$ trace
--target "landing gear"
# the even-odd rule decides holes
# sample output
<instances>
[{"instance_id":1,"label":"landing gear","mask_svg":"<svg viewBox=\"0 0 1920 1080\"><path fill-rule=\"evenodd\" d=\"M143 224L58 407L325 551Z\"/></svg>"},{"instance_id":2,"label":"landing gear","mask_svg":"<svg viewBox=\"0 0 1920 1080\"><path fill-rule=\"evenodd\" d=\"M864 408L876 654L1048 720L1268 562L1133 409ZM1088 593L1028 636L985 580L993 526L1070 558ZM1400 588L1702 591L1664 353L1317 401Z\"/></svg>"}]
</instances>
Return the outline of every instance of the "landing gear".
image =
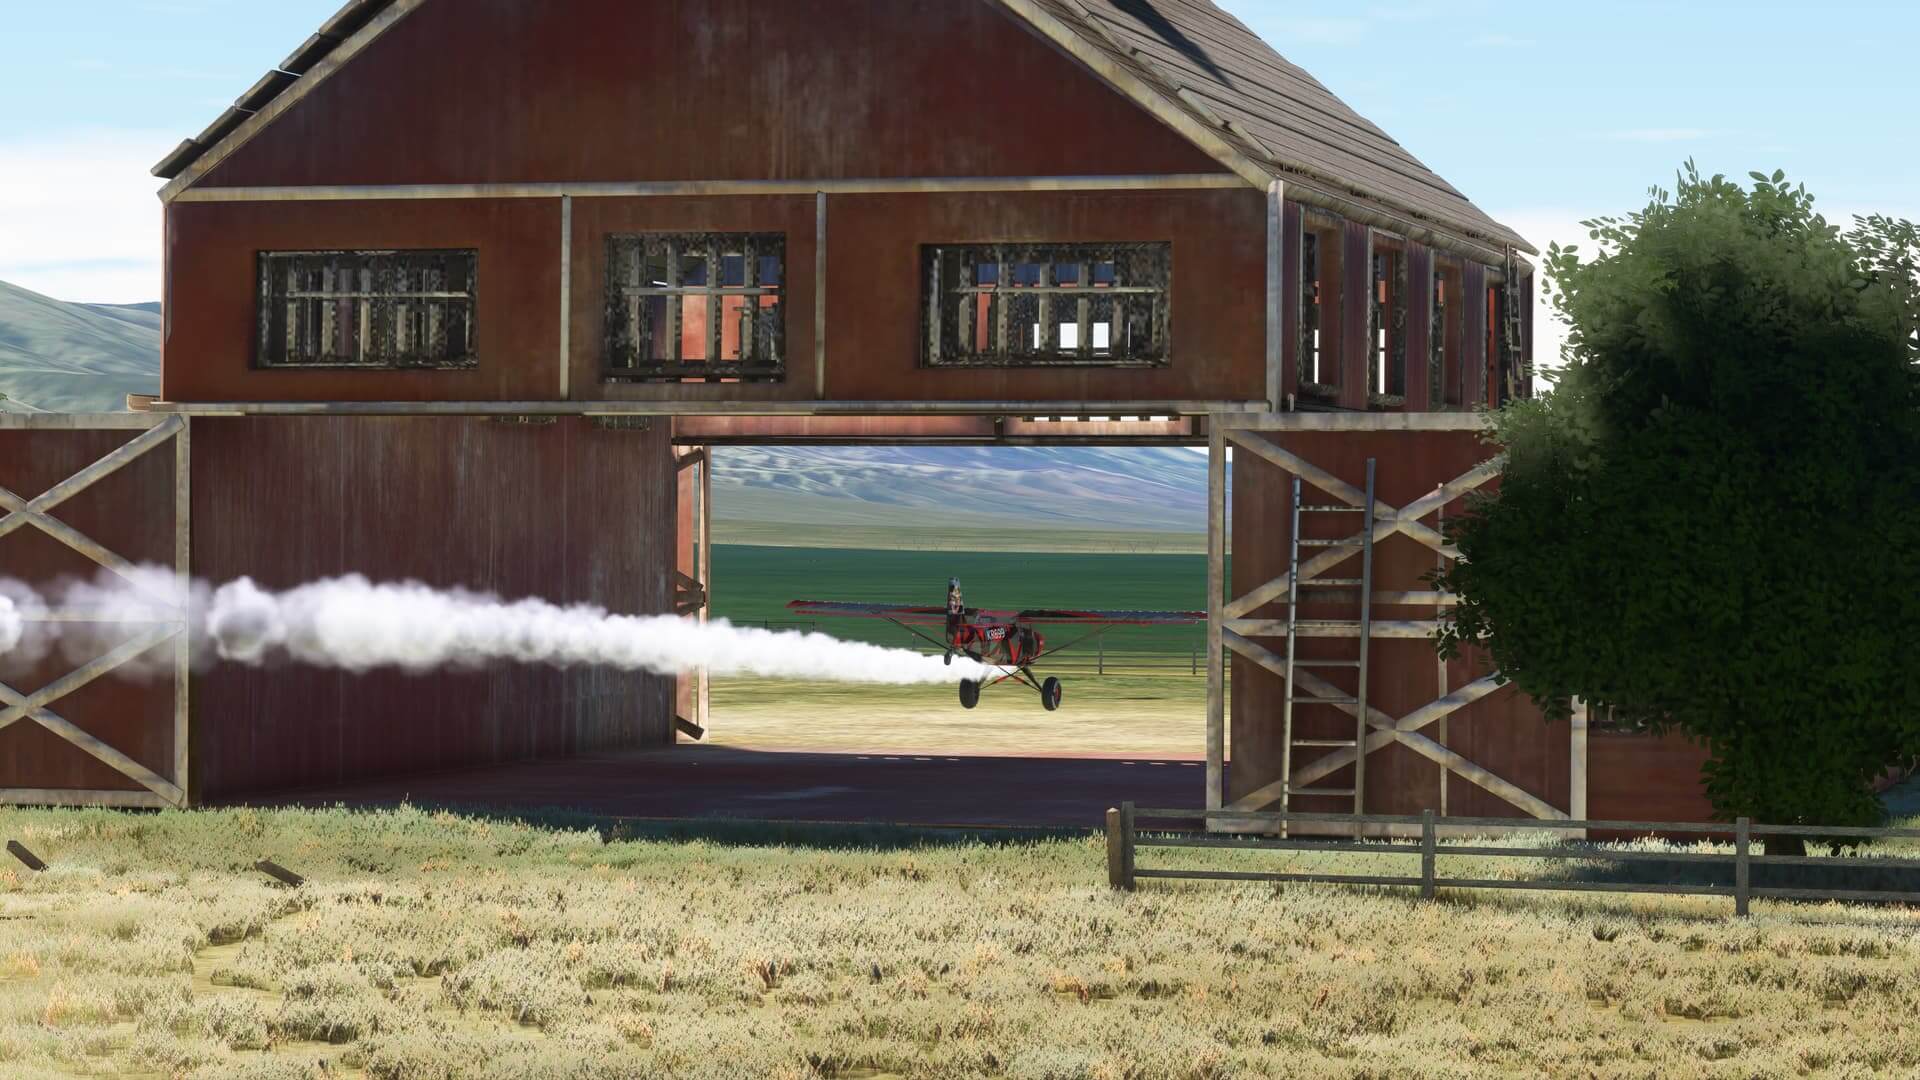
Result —
<instances>
[{"instance_id":1,"label":"landing gear","mask_svg":"<svg viewBox=\"0 0 1920 1080\"><path fill-rule=\"evenodd\" d=\"M1055 711L1060 708L1063 698L1063 688L1061 682L1056 677L1047 677L1040 688L1040 695L1043 706L1047 711Z\"/></svg>"},{"instance_id":2,"label":"landing gear","mask_svg":"<svg viewBox=\"0 0 1920 1080\"><path fill-rule=\"evenodd\" d=\"M976 707L979 701L981 690L981 683L971 680L964 680L959 683L959 700L963 707L970 710Z\"/></svg>"}]
</instances>

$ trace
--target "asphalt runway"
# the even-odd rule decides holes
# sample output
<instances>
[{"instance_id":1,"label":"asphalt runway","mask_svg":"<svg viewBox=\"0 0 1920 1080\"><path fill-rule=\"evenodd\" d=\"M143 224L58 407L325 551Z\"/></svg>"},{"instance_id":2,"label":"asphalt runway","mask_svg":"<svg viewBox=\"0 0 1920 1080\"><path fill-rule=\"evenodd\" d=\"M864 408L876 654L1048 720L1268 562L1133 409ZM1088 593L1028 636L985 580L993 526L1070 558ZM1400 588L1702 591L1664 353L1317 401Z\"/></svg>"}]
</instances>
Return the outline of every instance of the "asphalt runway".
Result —
<instances>
[{"instance_id":1,"label":"asphalt runway","mask_svg":"<svg viewBox=\"0 0 1920 1080\"><path fill-rule=\"evenodd\" d=\"M562 810L602 816L665 819L720 819L944 825L1101 827L1105 810L1129 799L1141 806L1198 807L1204 803L1204 765L1193 760L1111 757L997 757L921 754L786 752L719 747L681 746L369 781L286 794L271 800L279 805L378 807L402 803L515 811Z\"/></svg>"}]
</instances>

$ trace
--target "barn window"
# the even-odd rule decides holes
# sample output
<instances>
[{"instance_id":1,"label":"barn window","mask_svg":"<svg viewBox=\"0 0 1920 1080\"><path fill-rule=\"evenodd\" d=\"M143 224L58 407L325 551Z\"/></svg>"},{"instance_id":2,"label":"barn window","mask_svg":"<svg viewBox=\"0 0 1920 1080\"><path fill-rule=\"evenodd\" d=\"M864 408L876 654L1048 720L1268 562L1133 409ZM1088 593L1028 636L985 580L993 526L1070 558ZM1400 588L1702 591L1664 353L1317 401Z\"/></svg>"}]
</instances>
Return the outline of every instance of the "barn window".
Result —
<instances>
[{"instance_id":1,"label":"barn window","mask_svg":"<svg viewBox=\"0 0 1920 1080\"><path fill-rule=\"evenodd\" d=\"M780 382L785 377L785 237L781 234L700 234L617 236L608 238L606 378L621 381L696 382Z\"/></svg>"},{"instance_id":2,"label":"barn window","mask_svg":"<svg viewBox=\"0 0 1920 1080\"><path fill-rule=\"evenodd\" d=\"M1428 367L1429 409L1441 410L1450 402L1450 394L1457 399L1457 392L1451 392L1447 371L1447 347L1450 311L1448 301L1450 285L1448 274L1444 269L1435 269L1432 274L1431 313L1427 360Z\"/></svg>"},{"instance_id":3,"label":"barn window","mask_svg":"<svg viewBox=\"0 0 1920 1080\"><path fill-rule=\"evenodd\" d=\"M1342 381L1337 336L1341 290L1341 233L1338 223L1320 219L1309 210L1303 224L1300 255L1300 292L1296 299L1299 308L1298 377L1299 393L1303 398L1324 403L1337 400Z\"/></svg>"},{"instance_id":4,"label":"barn window","mask_svg":"<svg viewBox=\"0 0 1920 1080\"><path fill-rule=\"evenodd\" d=\"M458 369L476 366L474 330L477 252L470 250L268 252L259 254L259 366L313 369L323 367Z\"/></svg>"},{"instance_id":5,"label":"barn window","mask_svg":"<svg viewBox=\"0 0 1920 1080\"><path fill-rule=\"evenodd\" d=\"M1169 243L1101 244L940 245L923 248L925 292L923 364L928 367L1113 366L1159 367L1170 363L1169 334L1172 249Z\"/></svg>"},{"instance_id":6,"label":"barn window","mask_svg":"<svg viewBox=\"0 0 1920 1080\"><path fill-rule=\"evenodd\" d=\"M1371 256L1370 337L1369 391L1372 404L1389 407L1405 404L1407 325L1407 262L1404 251L1395 246L1387 246L1377 239Z\"/></svg>"}]
</instances>

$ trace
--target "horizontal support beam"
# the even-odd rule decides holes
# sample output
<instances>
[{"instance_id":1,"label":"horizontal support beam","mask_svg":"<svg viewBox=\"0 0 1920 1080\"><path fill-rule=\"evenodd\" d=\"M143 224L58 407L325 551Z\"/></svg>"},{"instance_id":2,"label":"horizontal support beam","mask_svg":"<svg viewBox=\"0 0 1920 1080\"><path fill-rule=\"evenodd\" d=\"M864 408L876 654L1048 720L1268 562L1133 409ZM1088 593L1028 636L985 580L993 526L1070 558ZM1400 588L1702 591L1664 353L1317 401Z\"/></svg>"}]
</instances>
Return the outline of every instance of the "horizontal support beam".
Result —
<instances>
[{"instance_id":1,"label":"horizontal support beam","mask_svg":"<svg viewBox=\"0 0 1920 1080\"><path fill-rule=\"evenodd\" d=\"M1480 413L1446 412L1280 412L1254 411L1219 416L1217 421L1224 430L1298 432L1489 432L1491 428L1488 418Z\"/></svg>"},{"instance_id":2,"label":"horizontal support beam","mask_svg":"<svg viewBox=\"0 0 1920 1080\"><path fill-rule=\"evenodd\" d=\"M478 184L286 186L278 187L194 187L179 193L172 201L183 203L223 203L492 199L635 198L738 196L742 197L893 194L1138 191L1249 189L1249 182L1228 172L1189 174L809 179L508 183Z\"/></svg>"},{"instance_id":3,"label":"horizontal support beam","mask_svg":"<svg viewBox=\"0 0 1920 1080\"><path fill-rule=\"evenodd\" d=\"M1371 621L1371 638L1397 640L1427 640L1437 633L1441 624L1434 620L1375 620ZM1230 630L1247 639L1272 638L1286 638L1289 625L1283 620L1229 619L1224 625ZM1359 625L1330 625L1302 619L1295 629L1301 638L1358 638L1361 634Z\"/></svg>"},{"instance_id":4,"label":"horizontal support beam","mask_svg":"<svg viewBox=\"0 0 1920 1080\"><path fill-rule=\"evenodd\" d=\"M144 412L118 413L0 413L0 430L140 430L154 428L169 422L171 417Z\"/></svg>"},{"instance_id":5,"label":"horizontal support beam","mask_svg":"<svg viewBox=\"0 0 1920 1080\"><path fill-rule=\"evenodd\" d=\"M487 402L483 401L369 402L315 401L241 402L155 402L153 411L194 416L223 417L262 415L342 415L387 416L434 415L486 417L497 416L848 416L925 415L1051 416L1056 415L1137 416L1196 416L1244 409L1251 403L1180 400L1115 402L1053 401L820 401L804 400L734 401L712 400Z\"/></svg>"},{"instance_id":6,"label":"horizontal support beam","mask_svg":"<svg viewBox=\"0 0 1920 1080\"><path fill-rule=\"evenodd\" d=\"M99 807L122 809L165 809L176 808L176 804L151 791L14 788L0 788L0 805L86 808Z\"/></svg>"}]
</instances>

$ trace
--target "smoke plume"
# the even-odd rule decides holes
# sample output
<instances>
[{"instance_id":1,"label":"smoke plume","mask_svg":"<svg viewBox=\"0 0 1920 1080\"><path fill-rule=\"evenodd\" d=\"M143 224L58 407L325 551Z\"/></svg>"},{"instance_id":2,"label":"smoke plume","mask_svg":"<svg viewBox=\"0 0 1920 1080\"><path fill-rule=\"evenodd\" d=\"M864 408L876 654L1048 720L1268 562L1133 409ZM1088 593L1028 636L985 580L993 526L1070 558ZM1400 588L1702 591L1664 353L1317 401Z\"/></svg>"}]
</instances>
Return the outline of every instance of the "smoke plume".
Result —
<instances>
[{"instance_id":1,"label":"smoke plume","mask_svg":"<svg viewBox=\"0 0 1920 1080\"><path fill-rule=\"evenodd\" d=\"M319 581L276 594L245 578L216 587L197 582L183 587L171 571L152 570L130 581L104 574L94 582L61 582L43 595L17 582L0 581L0 668L31 665L59 647L77 664L127 640L129 624L168 622L186 613L196 666L222 661L251 665L286 662L358 672L390 667L418 673L445 668L475 668L504 663L607 667L669 675L704 666L713 674L898 685L947 683L990 676L995 669L958 657L951 666L915 651L844 641L822 634L764 630L670 616L622 615L589 605L561 606L537 599L506 600L488 593L436 589L417 583L376 583L357 575ZM48 621L48 612L83 612L102 621ZM150 653L150 672L161 665Z\"/></svg>"}]
</instances>

